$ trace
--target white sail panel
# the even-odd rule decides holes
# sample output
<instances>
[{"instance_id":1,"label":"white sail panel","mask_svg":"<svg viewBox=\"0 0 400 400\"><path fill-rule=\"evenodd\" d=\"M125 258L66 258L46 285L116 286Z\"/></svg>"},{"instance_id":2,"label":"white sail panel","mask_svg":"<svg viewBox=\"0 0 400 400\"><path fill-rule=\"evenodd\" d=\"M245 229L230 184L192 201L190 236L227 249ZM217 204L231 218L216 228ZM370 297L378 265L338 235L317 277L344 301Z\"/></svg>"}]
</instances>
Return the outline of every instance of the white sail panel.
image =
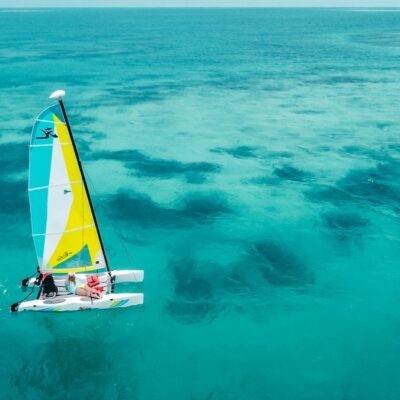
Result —
<instances>
[{"instance_id":1,"label":"white sail panel","mask_svg":"<svg viewBox=\"0 0 400 400\"><path fill-rule=\"evenodd\" d=\"M33 236L41 270L55 273L76 272L96 270L100 270L106 267L105 258L102 251L100 238L91 209L88 196L69 132L59 105L55 105L42 112L36 120L32 133L30 152L29 193L31 209Z\"/></svg>"}]
</instances>

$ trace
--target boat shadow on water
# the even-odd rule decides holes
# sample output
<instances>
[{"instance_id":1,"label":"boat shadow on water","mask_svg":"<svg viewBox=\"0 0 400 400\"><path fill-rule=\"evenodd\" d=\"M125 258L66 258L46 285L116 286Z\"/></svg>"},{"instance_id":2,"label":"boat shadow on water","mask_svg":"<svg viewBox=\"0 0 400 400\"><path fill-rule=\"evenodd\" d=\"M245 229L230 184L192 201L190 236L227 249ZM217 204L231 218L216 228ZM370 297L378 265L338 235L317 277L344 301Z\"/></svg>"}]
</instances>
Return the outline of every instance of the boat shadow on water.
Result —
<instances>
[{"instance_id":1,"label":"boat shadow on water","mask_svg":"<svg viewBox=\"0 0 400 400\"><path fill-rule=\"evenodd\" d=\"M97 313L60 313L56 319L43 315L41 318L35 313L45 332L45 336L51 337L30 350L32 357L27 357L25 353L19 363L19 367L15 370L13 382L15 397L27 399L87 399L92 398L94 394L100 398L118 398L126 396L134 400L135 396L130 386L119 381L120 375L114 352L115 348L114 344L109 341L104 333L109 330L111 324Z\"/></svg>"}]
</instances>

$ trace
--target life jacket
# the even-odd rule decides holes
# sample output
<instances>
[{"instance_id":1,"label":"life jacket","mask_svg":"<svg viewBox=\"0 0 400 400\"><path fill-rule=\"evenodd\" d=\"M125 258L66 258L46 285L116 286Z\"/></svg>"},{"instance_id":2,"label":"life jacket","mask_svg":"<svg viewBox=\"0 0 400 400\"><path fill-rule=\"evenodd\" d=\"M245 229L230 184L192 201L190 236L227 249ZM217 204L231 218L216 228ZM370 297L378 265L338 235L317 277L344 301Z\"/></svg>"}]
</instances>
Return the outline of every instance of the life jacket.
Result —
<instances>
[{"instance_id":1,"label":"life jacket","mask_svg":"<svg viewBox=\"0 0 400 400\"><path fill-rule=\"evenodd\" d=\"M91 275L87 277L87 283L89 287L93 288L101 284L100 283L100 282L97 275Z\"/></svg>"},{"instance_id":2,"label":"life jacket","mask_svg":"<svg viewBox=\"0 0 400 400\"><path fill-rule=\"evenodd\" d=\"M87 277L87 283L90 288L93 288L101 292L104 290L104 287L100 285L100 283L99 279L97 275L91 275Z\"/></svg>"}]
</instances>

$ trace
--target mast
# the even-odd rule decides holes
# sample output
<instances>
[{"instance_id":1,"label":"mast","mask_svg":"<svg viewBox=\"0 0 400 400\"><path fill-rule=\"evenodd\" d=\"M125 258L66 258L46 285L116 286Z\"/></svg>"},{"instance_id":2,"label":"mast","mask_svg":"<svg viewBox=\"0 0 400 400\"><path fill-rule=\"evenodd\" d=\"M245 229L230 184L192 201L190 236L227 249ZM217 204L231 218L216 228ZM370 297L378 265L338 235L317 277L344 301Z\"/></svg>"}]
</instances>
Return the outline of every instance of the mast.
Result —
<instances>
[{"instance_id":1,"label":"mast","mask_svg":"<svg viewBox=\"0 0 400 400\"><path fill-rule=\"evenodd\" d=\"M103 242L95 212L86 180L79 155L74 138L69 122L63 102L61 98L65 95L65 91L61 90L57 90L50 95L49 98L53 99L57 98L60 105L61 109L66 125L68 131L70 136L74 151L78 164L80 172L82 176L84 186L87 194L88 200L97 232L99 239L101 248L104 258L107 270L111 277L111 272L108 261Z\"/></svg>"}]
</instances>

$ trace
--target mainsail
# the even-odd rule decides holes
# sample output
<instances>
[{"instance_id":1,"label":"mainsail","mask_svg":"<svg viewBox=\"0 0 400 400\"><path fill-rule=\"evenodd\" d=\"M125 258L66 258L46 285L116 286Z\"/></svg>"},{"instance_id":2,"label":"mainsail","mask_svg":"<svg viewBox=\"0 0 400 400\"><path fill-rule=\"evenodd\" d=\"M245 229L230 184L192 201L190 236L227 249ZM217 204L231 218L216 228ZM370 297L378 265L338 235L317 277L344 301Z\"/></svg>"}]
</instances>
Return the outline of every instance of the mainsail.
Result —
<instances>
[{"instance_id":1,"label":"mainsail","mask_svg":"<svg viewBox=\"0 0 400 400\"><path fill-rule=\"evenodd\" d=\"M33 238L40 268L42 272L62 273L73 272L82 272L96 270L100 271L107 267L106 258L104 254L102 244L95 217L93 213L83 174L80 166L76 149L61 100L59 104L53 105L42 112L37 118L33 127L30 148L29 183L29 196L31 213Z\"/></svg>"}]
</instances>

